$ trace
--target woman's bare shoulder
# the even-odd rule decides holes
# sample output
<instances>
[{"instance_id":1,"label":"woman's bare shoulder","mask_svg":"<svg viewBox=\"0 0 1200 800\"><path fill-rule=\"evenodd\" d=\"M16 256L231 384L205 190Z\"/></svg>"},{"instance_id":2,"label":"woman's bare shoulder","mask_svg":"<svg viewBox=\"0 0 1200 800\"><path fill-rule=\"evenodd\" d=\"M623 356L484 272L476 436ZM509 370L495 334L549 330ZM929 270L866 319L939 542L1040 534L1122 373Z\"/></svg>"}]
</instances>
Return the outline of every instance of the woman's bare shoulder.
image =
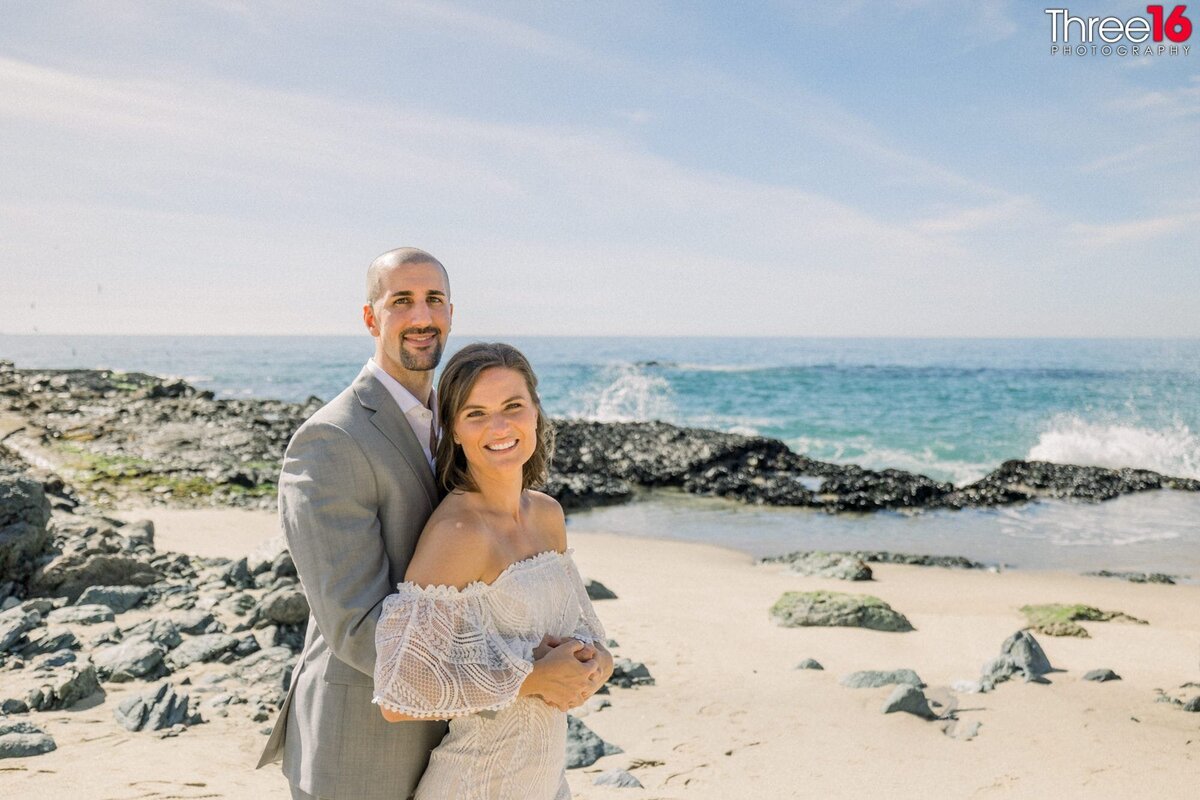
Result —
<instances>
[{"instance_id":1,"label":"woman's bare shoulder","mask_svg":"<svg viewBox=\"0 0 1200 800\"><path fill-rule=\"evenodd\" d=\"M405 575L405 579L421 586L444 585L462 588L475 581L483 579L494 560L493 539L482 524L478 514L451 495L436 509L423 530Z\"/></svg>"},{"instance_id":2,"label":"woman's bare shoulder","mask_svg":"<svg viewBox=\"0 0 1200 800\"><path fill-rule=\"evenodd\" d=\"M565 515L561 506L554 498L547 494L533 490L528 490L531 510L535 516L538 528L545 531L552 536L555 543L555 549L565 550L567 546L565 524Z\"/></svg>"}]
</instances>

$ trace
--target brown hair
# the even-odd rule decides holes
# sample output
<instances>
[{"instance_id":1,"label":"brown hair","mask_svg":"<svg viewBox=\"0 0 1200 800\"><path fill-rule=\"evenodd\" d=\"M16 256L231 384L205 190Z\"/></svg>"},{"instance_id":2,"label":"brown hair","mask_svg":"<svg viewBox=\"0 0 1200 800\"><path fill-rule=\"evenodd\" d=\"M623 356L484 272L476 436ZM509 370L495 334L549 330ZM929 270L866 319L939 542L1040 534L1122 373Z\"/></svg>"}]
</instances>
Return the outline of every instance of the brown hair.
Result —
<instances>
[{"instance_id":1,"label":"brown hair","mask_svg":"<svg viewBox=\"0 0 1200 800\"><path fill-rule=\"evenodd\" d=\"M544 485L548 477L548 470L554 447L553 431L542 408L537 391L537 378L525 356L513 346L503 343L475 343L462 348L450 358L443 371L437 387L437 397L440 428L435 457L438 483L444 491L473 491L477 488L468 471L465 453L453 440L453 423L482 372L491 368L511 369L522 375L537 413L536 444L533 454L523 466L522 489Z\"/></svg>"}]
</instances>

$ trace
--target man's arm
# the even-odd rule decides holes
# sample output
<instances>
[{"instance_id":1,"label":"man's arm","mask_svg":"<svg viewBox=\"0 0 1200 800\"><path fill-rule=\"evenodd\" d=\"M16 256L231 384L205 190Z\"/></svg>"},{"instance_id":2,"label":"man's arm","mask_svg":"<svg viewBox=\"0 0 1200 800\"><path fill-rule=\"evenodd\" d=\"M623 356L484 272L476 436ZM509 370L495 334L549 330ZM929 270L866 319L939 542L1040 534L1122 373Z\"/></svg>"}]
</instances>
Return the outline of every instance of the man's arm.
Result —
<instances>
[{"instance_id":1,"label":"man's arm","mask_svg":"<svg viewBox=\"0 0 1200 800\"><path fill-rule=\"evenodd\" d=\"M284 535L318 627L336 657L369 676L375 665L374 633L382 599L390 592L389 562L381 536L375 476L361 447L342 429L328 423L308 423L299 430L287 448L279 482L279 506Z\"/></svg>"}]
</instances>

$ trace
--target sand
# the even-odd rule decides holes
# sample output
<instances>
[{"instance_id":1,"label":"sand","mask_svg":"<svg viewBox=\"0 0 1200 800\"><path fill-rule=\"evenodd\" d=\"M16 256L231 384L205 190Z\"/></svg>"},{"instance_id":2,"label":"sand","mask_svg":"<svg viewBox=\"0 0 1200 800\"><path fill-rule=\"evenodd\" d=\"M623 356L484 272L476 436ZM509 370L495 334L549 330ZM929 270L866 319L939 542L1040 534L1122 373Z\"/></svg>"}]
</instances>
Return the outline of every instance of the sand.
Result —
<instances>
[{"instance_id":1,"label":"sand","mask_svg":"<svg viewBox=\"0 0 1200 800\"><path fill-rule=\"evenodd\" d=\"M881 565L872 584L794 576L778 565L757 565L746 555L712 546L617 536L569 528L580 570L610 586L620 597L596 605L619 654L648 664L657 685L611 693L612 706L583 718L594 731L626 751L568 775L578 798L732 798L844 797L1063 798L1194 797L1200 771L1200 717L1154 701L1155 690L1200 680L1200 586L1137 585L1116 580L1034 571L998 573ZM111 719L112 708L125 689L112 689L104 705L32 716L57 738L59 750L41 757L0 761L0 797L75 798L287 798L289 793L277 766L254 772L264 726L234 712L168 739L124 732ZM1010 682L985 695L958 694L960 719L982 723L976 739L951 739L935 724L904 714L879 713L890 688L852 690L838 685L838 676L858 669L912 668L934 689L973 676L1023 622L1018 606L1044 602L1084 603L1141 617L1151 624L1086 623L1091 639L1038 636L1056 671L1049 686ZM910 618L916 632L886 633L858 629L778 628L766 612L784 590L825 589L876 594ZM154 509L127 514L155 519L158 549L237 557L277 533L270 513L233 510L177 511ZM591 785L596 774L612 768L630 768L646 788L623 790ZM1082 681L1084 671L1112 667L1124 680L1100 684ZM797 671L793 666L807 656L822 662L826 671Z\"/></svg>"}]
</instances>

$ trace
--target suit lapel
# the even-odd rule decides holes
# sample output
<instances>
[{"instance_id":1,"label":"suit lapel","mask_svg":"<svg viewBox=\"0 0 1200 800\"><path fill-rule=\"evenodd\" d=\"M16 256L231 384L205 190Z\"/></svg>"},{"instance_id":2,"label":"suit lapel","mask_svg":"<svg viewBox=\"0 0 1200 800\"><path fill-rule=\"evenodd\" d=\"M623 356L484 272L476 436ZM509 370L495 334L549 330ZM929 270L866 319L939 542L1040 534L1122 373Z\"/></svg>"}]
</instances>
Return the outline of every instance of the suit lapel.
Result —
<instances>
[{"instance_id":1,"label":"suit lapel","mask_svg":"<svg viewBox=\"0 0 1200 800\"><path fill-rule=\"evenodd\" d=\"M432 473L422 447L407 420L395 400L381 383L373 376L368 368L364 368L352 385L361 405L373 412L371 422L396 448L418 476L433 508L438 505L438 494Z\"/></svg>"}]
</instances>

